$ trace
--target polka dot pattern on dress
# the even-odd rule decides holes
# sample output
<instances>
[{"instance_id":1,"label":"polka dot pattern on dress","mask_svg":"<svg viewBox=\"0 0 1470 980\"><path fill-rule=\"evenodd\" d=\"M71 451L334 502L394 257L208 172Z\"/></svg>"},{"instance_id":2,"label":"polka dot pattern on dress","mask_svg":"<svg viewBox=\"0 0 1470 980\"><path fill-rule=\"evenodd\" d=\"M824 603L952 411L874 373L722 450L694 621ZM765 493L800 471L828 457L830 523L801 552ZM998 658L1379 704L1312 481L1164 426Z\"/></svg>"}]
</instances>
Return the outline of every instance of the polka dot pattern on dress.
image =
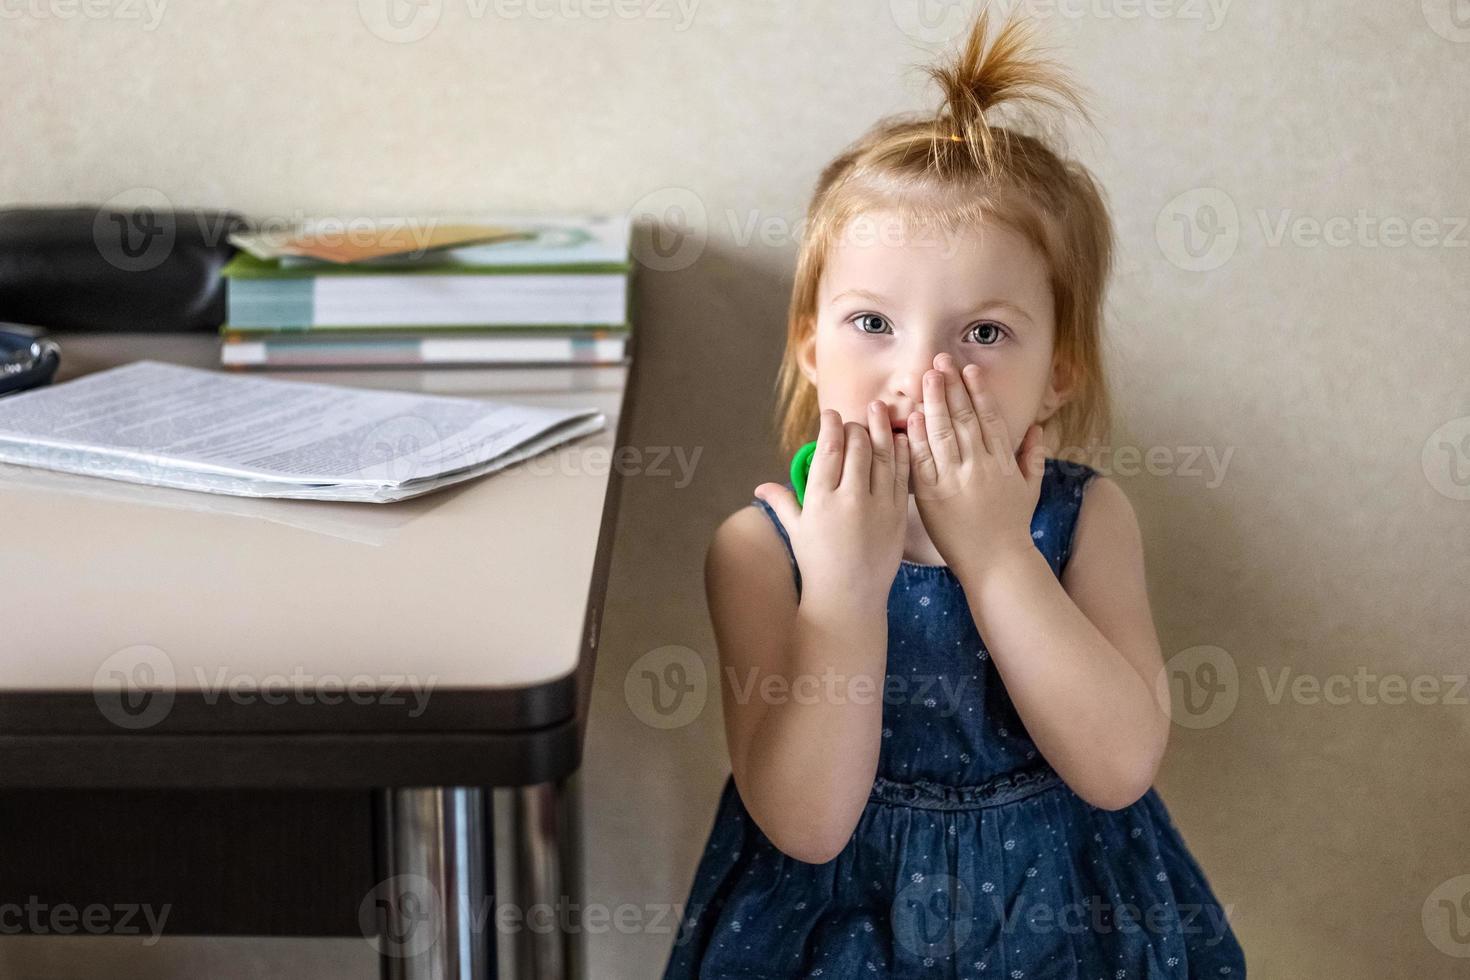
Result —
<instances>
[{"instance_id":1,"label":"polka dot pattern on dress","mask_svg":"<svg viewBox=\"0 0 1470 980\"><path fill-rule=\"evenodd\" d=\"M1006 691L995 657L978 631L959 577L949 566L903 562L888 593L888 641L878 740L878 781L843 850L822 865L801 861L777 849L746 810L732 778L727 778L663 978L758 976L765 978L931 976L936 980L1066 977L1081 980L1188 980L1245 977L1245 959L1208 882L1153 789L1131 806L1113 812L1088 805L1050 770ZM1049 459L1031 529L1031 540L1060 577L1092 469ZM1173 929L1127 931L1113 927L1085 937L1022 925L1075 905L1088 909L1158 908ZM762 501L755 501L782 541L799 596L802 584L793 551L776 514ZM1194 932L1183 931L1179 912L1199 908Z\"/></svg>"}]
</instances>

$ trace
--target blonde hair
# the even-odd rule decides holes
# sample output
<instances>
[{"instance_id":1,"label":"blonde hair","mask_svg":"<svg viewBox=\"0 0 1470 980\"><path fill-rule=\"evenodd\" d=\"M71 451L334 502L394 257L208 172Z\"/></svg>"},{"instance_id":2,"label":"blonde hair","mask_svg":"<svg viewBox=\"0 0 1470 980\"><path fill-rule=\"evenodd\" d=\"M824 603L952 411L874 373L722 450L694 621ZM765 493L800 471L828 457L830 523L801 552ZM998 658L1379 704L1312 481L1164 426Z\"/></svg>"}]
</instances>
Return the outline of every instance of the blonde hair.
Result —
<instances>
[{"instance_id":1,"label":"blonde hair","mask_svg":"<svg viewBox=\"0 0 1470 980\"><path fill-rule=\"evenodd\" d=\"M1054 364L1059 360L1071 388L1067 400L1043 425L1044 445L1085 454L1111 435L1111 405L1104 374L1101 331L1103 299L1113 256L1113 227L1099 187L1081 164L1061 158L1042 138L986 120L986 114L1002 103L1076 112L1090 124L1090 115L1081 94L1058 68L1033 56L1030 31L1021 21L1010 18L987 48L988 16L983 6L960 52L948 63L924 68L943 90L944 102L936 113L886 116L823 169L807 213L788 318L786 348L778 375L775 420L782 455L787 458L815 436L820 416L816 388L800 370L797 353L815 330L818 287L830 246L855 218L880 209L899 211L909 221L950 234L992 219L1023 235L1048 262L1056 320Z\"/></svg>"}]
</instances>

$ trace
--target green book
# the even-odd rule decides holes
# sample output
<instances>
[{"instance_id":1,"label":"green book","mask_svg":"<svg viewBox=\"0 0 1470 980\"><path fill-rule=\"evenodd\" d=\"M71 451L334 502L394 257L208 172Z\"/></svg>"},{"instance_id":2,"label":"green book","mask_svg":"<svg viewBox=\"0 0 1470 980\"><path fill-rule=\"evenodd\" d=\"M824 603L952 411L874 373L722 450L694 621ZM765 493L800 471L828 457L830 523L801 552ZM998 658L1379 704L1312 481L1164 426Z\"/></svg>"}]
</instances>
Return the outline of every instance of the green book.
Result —
<instances>
[{"instance_id":1,"label":"green book","mask_svg":"<svg viewBox=\"0 0 1470 980\"><path fill-rule=\"evenodd\" d=\"M624 216L550 216L510 217L494 215L481 220L525 230L526 238L428 252L416 257L393 257L349 264L303 259L261 259L241 251L226 265L228 321L232 329L310 330L315 329L501 327L611 328L628 326L632 269L629 246L629 220Z\"/></svg>"}]
</instances>

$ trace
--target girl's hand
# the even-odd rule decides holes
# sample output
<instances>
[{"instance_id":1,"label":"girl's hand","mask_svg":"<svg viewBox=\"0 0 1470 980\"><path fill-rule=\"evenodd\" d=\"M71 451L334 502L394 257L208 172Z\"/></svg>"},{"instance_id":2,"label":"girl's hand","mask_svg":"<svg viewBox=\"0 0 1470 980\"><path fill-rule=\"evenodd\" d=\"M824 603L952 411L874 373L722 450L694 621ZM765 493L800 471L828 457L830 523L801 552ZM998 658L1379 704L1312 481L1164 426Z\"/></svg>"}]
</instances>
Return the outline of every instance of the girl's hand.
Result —
<instances>
[{"instance_id":1,"label":"girl's hand","mask_svg":"<svg viewBox=\"0 0 1470 980\"><path fill-rule=\"evenodd\" d=\"M893 434L886 404L877 400L868 407L867 429L857 422L844 423L835 409L821 412L820 427L802 507L792 491L781 484L764 483L755 488L755 495L772 506L788 535L801 572L804 597L815 590L860 602L886 603L902 555L908 516L909 450L906 436Z\"/></svg>"},{"instance_id":2,"label":"girl's hand","mask_svg":"<svg viewBox=\"0 0 1470 980\"><path fill-rule=\"evenodd\" d=\"M1019 449L1014 451L997 405L980 383L981 369L969 364L961 376L948 353L935 357L935 370L926 372L923 381L923 412L912 413L907 424L912 442L913 486L917 507L926 529L945 562L959 574L978 569L1016 549L1034 549L1029 530L1039 498L1045 460L1040 426L1033 424L1026 432Z\"/></svg>"}]
</instances>

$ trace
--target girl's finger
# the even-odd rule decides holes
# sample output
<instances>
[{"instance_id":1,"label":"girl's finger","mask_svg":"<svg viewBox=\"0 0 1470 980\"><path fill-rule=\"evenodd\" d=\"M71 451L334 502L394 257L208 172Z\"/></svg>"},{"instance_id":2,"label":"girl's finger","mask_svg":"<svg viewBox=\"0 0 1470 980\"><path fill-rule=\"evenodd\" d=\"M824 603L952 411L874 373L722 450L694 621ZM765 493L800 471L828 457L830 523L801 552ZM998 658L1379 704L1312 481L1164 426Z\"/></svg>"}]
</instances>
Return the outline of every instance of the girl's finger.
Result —
<instances>
[{"instance_id":1,"label":"girl's finger","mask_svg":"<svg viewBox=\"0 0 1470 980\"><path fill-rule=\"evenodd\" d=\"M960 458L957 440L949 414L944 388L945 380L943 373L936 370L926 371L923 381L924 411L926 430L925 434L931 456L938 465L948 466L958 463Z\"/></svg>"},{"instance_id":2,"label":"girl's finger","mask_svg":"<svg viewBox=\"0 0 1470 980\"><path fill-rule=\"evenodd\" d=\"M882 400L876 400L869 404L868 413L869 433L872 446L872 461L869 483L870 492L877 494L884 492L891 488L893 480L893 456L894 452L892 427L886 406Z\"/></svg>"},{"instance_id":3,"label":"girl's finger","mask_svg":"<svg viewBox=\"0 0 1470 980\"><path fill-rule=\"evenodd\" d=\"M906 509L909 490L910 456L909 440L905 434L899 433L894 436L895 447L894 490L897 502Z\"/></svg>"},{"instance_id":4,"label":"girl's finger","mask_svg":"<svg viewBox=\"0 0 1470 980\"><path fill-rule=\"evenodd\" d=\"M921 412L910 413L907 428L910 446L910 482L915 485L922 483L931 486L938 482L937 466L930 447L925 418Z\"/></svg>"},{"instance_id":5,"label":"girl's finger","mask_svg":"<svg viewBox=\"0 0 1470 980\"><path fill-rule=\"evenodd\" d=\"M841 481L843 487L865 493L869 490L872 451L867 432L862 424L854 421L844 423L845 439L845 457L842 468Z\"/></svg>"},{"instance_id":6,"label":"girl's finger","mask_svg":"<svg viewBox=\"0 0 1470 980\"><path fill-rule=\"evenodd\" d=\"M978 366L972 365L963 373L968 396L973 402L986 451L1002 460L1014 459L1014 452L1002 418L991 394L984 386L980 378L981 372Z\"/></svg>"},{"instance_id":7,"label":"girl's finger","mask_svg":"<svg viewBox=\"0 0 1470 980\"><path fill-rule=\"evenodd\" d=\"M1039 494L1039 484L1045 472L1045 448L1042 442L1042 426L1033 423L1028 429L1018 450L1018 458L1022 473L1033 492Z\"/></svg>"},{"instance_id":8,"label":"girl's finger","mask_svg":"<svg viewBox=\"0 0 1470 980\"><path fill-rule=\"evenodd\" d=\"M777 483L762 483L755 489L754 495L765 502L772 508L783 527L789 530L796 527L801 510L791 489Z\"/></svg>"},{"instance_id":9,"label":"girl's finger","mask_svg":"<svg viewBox=\"0 0 1470 980\"><path fill-rule=\"evenodd\" d=\"M979 430L976 411L969 391L951 355L944 354L936 357L936 368L942 372L945 378L944 387L947 411L956 436L957 444L963 458L968 458L983 448L983 440Z\"/></svg>"},{"instance_id":10,"label":"girl's finger","mask_svg":"<svg viewBox=\"0 0 1470 980\"><path fill-rule=\"evenodd\" d=\"M808 476L806 498L810 499L814 494L819 497L835 491L839 481L844 456L845 436L840 414L834 410L829 409L821 411L817 443Z\"/></svg>"}]
</instances>

